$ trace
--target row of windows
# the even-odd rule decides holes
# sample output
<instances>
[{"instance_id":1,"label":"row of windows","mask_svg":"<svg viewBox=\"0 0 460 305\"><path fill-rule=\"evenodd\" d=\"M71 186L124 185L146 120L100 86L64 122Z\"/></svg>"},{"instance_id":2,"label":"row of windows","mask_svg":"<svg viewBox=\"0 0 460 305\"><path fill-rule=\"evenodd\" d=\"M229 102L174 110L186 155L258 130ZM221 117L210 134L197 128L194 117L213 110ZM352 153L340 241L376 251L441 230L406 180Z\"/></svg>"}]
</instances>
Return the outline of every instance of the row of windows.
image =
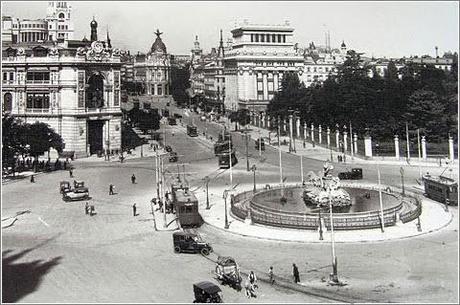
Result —
<instances>
[{"instance_id":1,"label":"row of windows","mask_svg":"<svg viewBox=\"0 0 460 305\"><path fill-rule=\"evenodd\" d=\"M262 66L275 66L273 65L282 66L293 66L296 64L293 62L282 62L266 61L268 62L256 60L254 61L253 61L255 65Z\"/></svg>"},{"instance_id":2,"label":"row of windows","mask_svg":"<svg viewBox=\"0 0 460 305\"><path fill-rule=\"evenodd\" d=\"M307 72L322 72L323 68L323 67L307 67ZM332 71L330 72L332 72L336 70L335 68L324 67L325 73L326 72Z\"/></svg>"},{"instance_id":3,"label":"row of windows","mask_svg":"<svg viewBox=\"0 0 460 305\"><path fill-rule=\"evenodd\" d=\"M2 80L5 81L13 81L14 79L14 72L3 72L3 75Z\"/></svg>"},{"instance_id":4,"label":"row of windows","mask_svg":"<svg viewBox=\"0 0 460 305\"><path fill-rule=\"evenodd\" d=\"M34 42L40 40L46 40L47 38L47 34L42 32L30 32L26 33L21 33L21 41L24 42Z\"/></svg>"},{"instance_id":5,"label":"row of windows","mask_svg":"<svg viewBox=\"0 0 460 305\"><path fill-rule=\"evenodd\" d=\"M68 25L58 25L58 30L68 30Z\"/></svg>"},{"instance_id":6,"label":"row of windows","mask_svg":"<svg viewBox=\"0 0 460 305\"><path fill-rule=\"evenodd\" d=\"M27 81L49 81L50 79L50 72L38 72L33 71L35 72L27 72L27 78L26 76Z\"/></svg>"},{"instance_id":7,"label":"row of windows","mask_svg":"<svg viewBox=\"0 0 460 305\"><path fill-rule=\"evenodd\" d=\"M286 41L286 35L282 34L251 34L251 42L259 42L278 43L285 43Z\"/></svg>"},{"instance_id":8,"label":"row of windows","mask_svg":"<svg viewBox=\"0 0 460 305\"><path fill-rule=\"evenodd\" d=\"M41 28L45 29L46 28L45 24L21 24L20 27L23 28Z\"/></svg>"},{"instance_id":9,"label":"row of windows","mask_svg":"<svg viewBox=\"0 0 460 305\"><path fill-rule=\"evenodd\" d=\"M27 108L30 109L48 109L50 106L49 99L50 101L49 94L47 93L28 93L27 96Z\"/></svg>"}]
</instances>

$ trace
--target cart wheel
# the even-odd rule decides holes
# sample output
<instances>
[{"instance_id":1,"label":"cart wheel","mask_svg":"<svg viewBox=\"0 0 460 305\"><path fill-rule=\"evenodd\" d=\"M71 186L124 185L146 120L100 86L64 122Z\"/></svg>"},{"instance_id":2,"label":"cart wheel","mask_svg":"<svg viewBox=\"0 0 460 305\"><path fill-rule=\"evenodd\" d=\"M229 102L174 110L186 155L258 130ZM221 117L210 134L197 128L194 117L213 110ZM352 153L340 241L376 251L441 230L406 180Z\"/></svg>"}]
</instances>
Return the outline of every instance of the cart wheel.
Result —
<instances>
[{"instance_id":1,"label":"cart wheel","mask_svg":"<svg viewBox=\"0 0 460 305\"><path fill-rule=\"evenodd\" d=\"M179 246L175 246L174 248L174 252L176 253L180 253L181 251L180 252L180 247Z\"/></svg>"},{"instance_id":2,"label":"cart wheel","mask_svg":"<svg viewBox=\"0 0 460 305\"><path fill-rule=\"evenodd\" d=\"M209 250L207 248L203 248L201 251L201 255L202 254L206 256L209 255Z\"/></svg>"}]
</instances>

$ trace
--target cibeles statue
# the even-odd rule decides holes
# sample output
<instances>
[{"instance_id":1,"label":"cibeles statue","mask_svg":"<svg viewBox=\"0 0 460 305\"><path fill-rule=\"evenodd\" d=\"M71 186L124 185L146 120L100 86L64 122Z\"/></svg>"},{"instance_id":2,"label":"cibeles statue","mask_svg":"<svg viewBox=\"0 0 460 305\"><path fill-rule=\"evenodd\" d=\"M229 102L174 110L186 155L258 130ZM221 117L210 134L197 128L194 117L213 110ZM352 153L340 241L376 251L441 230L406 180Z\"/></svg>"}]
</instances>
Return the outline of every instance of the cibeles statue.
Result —
<instances>
[{"instance_id":1,"label":"cibeles statue","mask_svg":"<svg viewBox=\"0 0 460 305\"><path fill-rule=\"evenodd\" d=\"M333 166L327 162L326 162L323 167L322 177L311 172L308 176L310 184L304 187L303 198L306 205L313 205L317 207L323 207L328 208L331 204L333 211L340 211L351 206L352 205L350 194L340 187L340 178L332 176Z\"/></svg>"}]
</instances>

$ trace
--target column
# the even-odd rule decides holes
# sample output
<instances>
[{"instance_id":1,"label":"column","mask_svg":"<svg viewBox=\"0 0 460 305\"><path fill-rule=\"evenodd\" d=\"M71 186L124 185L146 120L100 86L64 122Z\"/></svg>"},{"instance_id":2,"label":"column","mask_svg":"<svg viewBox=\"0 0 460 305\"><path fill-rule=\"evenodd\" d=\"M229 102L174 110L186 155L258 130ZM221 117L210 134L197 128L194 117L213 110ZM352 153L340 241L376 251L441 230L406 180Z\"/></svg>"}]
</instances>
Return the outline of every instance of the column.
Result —
<instances>
[{"instance_id":1,"label":"column","mask_svg":"<svg viewBox=\"0 0 460 305\"><path fill-rule=\"evenodd\" d=\"M454 144L452 136L449 135L449 159L452 161L454 161Z\"/></svg>"},{"instance_id":2,"label":"column","mask_svg":"<svg viewBox=\"0 0 460 305\"><path fill-rule=\"evenodd\" d=\"M343 142L344 152L346 153L348 149L347 137L347 133L346 129L343 133L343 140L344 144Z\"/></svg>"},{"instance_id":3,"label":"column","mask_svg":"<svg viewBox=\"0 0 460 305\"><path fill-rule=\"evenodd\" d=\"M422 136L421 138L422 152L422 156L423 160L426 160L427 159L426 144L426 140L425 136Z\"/></svg>"},{"instance_id":4,"label":"column","mask_svg":"<svg viewBox=\"0 0 460 305\"><path fill-rule=\"evenodd\" d=\"M285 118L283 121L283 131L286 132L287 130L287 121Z\"/></svg>"},{"instance_id":5,"label":"column","mask_svg":"<svg viewBox=\"0 0 460 305\"><path fill-rule=\"evenodd\" d=\"M315 141L314 134L314 126L312 122L311 127L311 137L313 143Z\"/></svg>"},{"instance_id":6,"label":"column","mask_svg":"<svg viewBox=\"0 0 460 305\"><path fill-rule=\"evenodd\" d=\"M339 131L337 128L335 132L336 134L336 148L339 149Z\"/></svg>"},{"instance_id":7,"label":"column","mask_svg":"<svg viewBox=\"0 0 460 305\"><path fill-rule=\"evenodd\" d=\"M327 135L327 146L330 147L330 129L328 126L326 131Z\"/></svg>"},{"instance_id":8,"label":"column","mask_svg":"<svg viewBox=\"0 0 460 305\"><path fill-rule=\"evenodd\" d=\"M300 138L300 117L296 117L296 137L299 138Z\"/></svg>"},{"instance_id":9,"label":"column","mask_svg":"<svg viewBox=\"0 0 460 305\"><path fill-rule=\"evenodd\" d=\"M323 143L322 142L322 133L321 135L322 132L322 128L320 124L318 129L319 135L319 144Z\"/></svg>"},{"instance_id":10,"label":"column","mask_svg":"<svg viewBox=\"0 0 460 305\"><path fill-rule=\"evenodd\" d=\"M267 74L265 73L263 73L263 96L264 100L268 100L268 89Z\"/></svg>"},{"instance_id":11,"label":"column","mask_svg":"<svg viewBox=\"0 0 460 305\"><path fill-rule=\"evenodd\" d=\"M395 152L395 156L398 161L400 157L399 140L398 135L395 135L394 138Z\"/></svg>"},{"instance_id":12,"label":"column","mask_svg":"<svg viewBox=\"0 0 460 305\"><path fill-rule=\"evenodd\" d=\"M261 118L261 127L264 128L266 127L265 120L265 115L263 112L261 115L262 120Z\"/></svg>"},{"instance_id":13,"label":"column","mask_svg":"<svg viewBox=\"0 0 460 305\"><path fill-rule=\"evenodd\" d=\"M357 146L358 141L358 137L356 133L354 133L353 137L354 149L354 153L357 154L358 152L358 144Z\"/></svg>"},{"instance_id":14,"label":"column","mask_svg":"<svg viewBox=\"0 0 460 305\"><path fill-rule=\"evenodd\" d=\"M365 149L365 156L368 157L372 157L372 140L370 136L366 136L364 139Z\"/></svg>"},{"instance_id":15,"label":"column","mask_svg":"<svg viewBox=\"0 0 460 305\"><path fill-rule=\"evenodd\" d=\"M308 139L307 138L307 124L308 123L304 122L303 127L304 136L304 140Z\"/></svg>"},{"instance_id":16,"label":"column","mask_svg":"<svg viewBox=\"0 0 460 305\"><path fill-rule=\"evenodd\" d=\"M289 151L292 151L293 147L292 148L293 132L293 116L291 113L289 116L289 138L290 140Z\"/></svg>"},{"instance_id":17,"label":"column","mask_svg":"<svg viewBox=\"0 0 460 305\"><path fill-rule=\"evenodd\" d=\"M271 125L271 121L269 120L271 120L270 116L267 115L267 128L270 129Z\"/></svg>"}]
</instances>

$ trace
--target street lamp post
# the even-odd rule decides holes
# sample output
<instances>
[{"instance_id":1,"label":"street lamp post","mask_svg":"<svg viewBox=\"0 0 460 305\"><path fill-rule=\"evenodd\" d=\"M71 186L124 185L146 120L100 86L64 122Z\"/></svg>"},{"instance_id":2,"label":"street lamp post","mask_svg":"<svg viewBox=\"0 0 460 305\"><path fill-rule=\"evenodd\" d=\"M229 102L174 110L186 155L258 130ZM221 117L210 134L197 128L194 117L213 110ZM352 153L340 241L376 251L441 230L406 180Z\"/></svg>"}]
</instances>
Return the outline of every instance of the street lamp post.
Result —
<instances>
[{"instance_id":1,"label":"street lamp post","mask_svg":"<svg viewBox=\"0 0 460 305\"><path fill-rule=\"evenodd\" d=\"M246 160L247 170L249 173L250 169L249 164L249 159L248 154L249 156L248 149L249 136L246 130L245 134L245 138L246 152Z\"/></svg>"},{"instance_id":2,"label":"street lamp post","mask_svg":"<svg viewBox=\"0 0 460 305\"><path fill-rule=\"evenodd\" d=\"M328 196L329 204L330 218L331 236L331 240L332 260L332 265L333 271L330 277L330 282L334 283L335 284L339 284L339 282L337 272L337 258L335 252L335 243L334 236L333 221L332 210L331 189L329 184L328 186Z\"/></svg>"},{"instance_id":3,"label":"street lamp post","mask_svg":"<svg viewBox=\"0 0 460 305\"><path fill-rule=\"evenodd\" d=\"M279 160L279 167L280 175L281 193L281 197L284 198L284 194L283 179L282 162L282 156L280 142L280 119L278 116L278 142Z\"/></svg>"},{"instance_id":4,"label":"street lamp post","mask_svg":"<svg viewBox=\"0 0 460 305\"><path fill-rule=\"evenodd\" d=\"M225 206L224 205L225 213L225 221L224 228L227 229L229 228L227 212L227 204L228 190L225 190L223 194Z\"/></svg>"},{"instance_id":5,"label":"street lamp post","mask_svg":"<svg viewBox=\"0 0 460 305\"><path fill-rule=\"evenodd\" d=\"M254 163L252 167L251 168L251 169L253 172L253 191L255 194L256 190L256 169L257 169L255 164Z\"/></svg>"},{"instance_id":6,"label":"street lamp post","mask_svg":"<svg viewBox=\"0 0 460 305\"><path fill-rule=\"evenodd\" d=\"M301 178L301 182L303 186L304 180L303 165L303 158L301 154L300 156L300 162Z\"/></svg>"},{"instance_id":7,"label":"street lamp post","mask_svg":"<svg viewBox=\"0 0 460 305\"><path fill-rule=\"evenodd\" d=\"M400 167L401 182L402 186L402 195L405 196L404 180L404 171L403 167Z\"/></svg>"},{"instance_id":8,"label":"street lamp post","mask_svg":"<svg viewBox=\"0 0 460 305\"><path fill-rule=\"evenodd\" d=\"M379 162L377 159L377 167L378 180L379 198L380 210L380 214L381 230L383 234L384 232L384 223L383 204L382 199L381 182L380 169ZM379 145L377 142L376 145L377 158L379 157Z\"/></svg>"},{"instance_id":9,"label":"street lamp post","mask_svg":"<svg viewBox=\"0 0 460 305\"><path fill-rule=\"evenodd\" d=\"M206 185L206 209L210 209L209 200L208 186L209 184L210 179L209 176L207 176L204 178Z\"/></svg>"}]
</instances>

